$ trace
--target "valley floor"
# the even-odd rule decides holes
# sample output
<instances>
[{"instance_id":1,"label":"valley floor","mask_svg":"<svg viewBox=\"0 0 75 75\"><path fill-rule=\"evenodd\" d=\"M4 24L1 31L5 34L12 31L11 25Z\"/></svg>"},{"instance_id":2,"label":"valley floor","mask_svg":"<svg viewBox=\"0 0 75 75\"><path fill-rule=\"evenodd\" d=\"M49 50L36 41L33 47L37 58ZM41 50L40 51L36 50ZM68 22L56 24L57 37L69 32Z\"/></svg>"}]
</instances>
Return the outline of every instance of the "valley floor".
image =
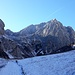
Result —
<instances>
[{"instance_id":1,"label":"valley floor","mask_svg":"<svg viewBox=\"0 0 75 75\"><path fill-rule=\"evenodd\" d=\"M75 50L73 51L71 51L64 53L57 54L51 55L42 56L30 58L19 60L12 60L6 61L8 60L3 60L4 64L3 64L2 63L2 62L0 62L0 67L1 65L2 64L3 65L5 65L4 66L0 68L0 75L75 75ZM2 61L2 59L0 59L1 60Z\"/></svg>"}]
</instances>

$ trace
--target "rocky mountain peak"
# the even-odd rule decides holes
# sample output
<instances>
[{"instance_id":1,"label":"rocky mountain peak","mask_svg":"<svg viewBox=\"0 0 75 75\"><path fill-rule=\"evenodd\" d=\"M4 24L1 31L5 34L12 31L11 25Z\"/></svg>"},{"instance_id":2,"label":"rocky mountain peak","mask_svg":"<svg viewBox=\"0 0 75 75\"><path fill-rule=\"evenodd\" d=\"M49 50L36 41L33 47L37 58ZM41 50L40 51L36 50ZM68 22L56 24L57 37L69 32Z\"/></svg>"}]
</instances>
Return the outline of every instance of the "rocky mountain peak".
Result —
<instances>
[{"instance_id":1,"label":"rocky mountain peak","mask_svg":"<svg viewBox=\"0 0 75 75\"><path fill-rule=\"evenodd\" d=\"M41 27L43 28L39 30L37 34L40 34L44 36L52 35L53 36L57 36L58 34L66 32L66 30L62 23L56 19L52 19L52 20L45 23L44 27Z\"/></svg>"},{"instance_id":2,"label":"rocky mountain peak","mask_svg":"<svg viewBox=\"0 0 75 75\"><path fill-rule=\"evenodd\" d=\"M56 18L54 19L52 19L51 22L58 22Z\"/></svg>"},{"instance_id":3,"label":"rocky mountain peak","mask_svg":"<svg viewBox=\"0 0 75 75\"><path fill-rule=\"evenodd\" d=\"M59 21L57 19L53 19L47 22L46 23L44 27L45 30L46 28L48 32L49 29L49 31L53 30L51 31L55 30L59 30L64 28L63 24Z\"/></svg>"},{"instance_id":4,"label":"rocky mountain peak","mask_svg":"<svg viewBox=\"0 0 75 75\"><path fill-rule=\"evenodd\" d=\"M57 18L53 19L47 22L48 23L55 23L60 22L56 19Z\"/></svg>"}]
</instances>

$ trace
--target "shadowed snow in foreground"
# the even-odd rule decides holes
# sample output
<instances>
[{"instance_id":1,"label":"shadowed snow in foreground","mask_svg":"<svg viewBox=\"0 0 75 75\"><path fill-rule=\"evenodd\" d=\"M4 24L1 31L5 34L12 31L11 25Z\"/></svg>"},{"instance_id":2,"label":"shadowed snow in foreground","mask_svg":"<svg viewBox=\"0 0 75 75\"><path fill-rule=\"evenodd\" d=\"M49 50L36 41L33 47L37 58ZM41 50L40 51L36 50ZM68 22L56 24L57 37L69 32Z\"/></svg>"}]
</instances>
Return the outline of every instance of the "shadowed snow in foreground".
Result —
<instances>
[{"instance_id":1,"label":"shadowed snow in foreground","mask_svg":"<svg viewBox=\"0 0 75 75\"><path fill-rule=\"evenodd\" d=\"M0 69L0 75L75 75L75 51L69 51L69 52L57 54L52 55L42 56L30 58L19 60L15 61L17 60L10 60L7 62L5 63L7 63L6 66Z\"/></svg>"}]
</instances>

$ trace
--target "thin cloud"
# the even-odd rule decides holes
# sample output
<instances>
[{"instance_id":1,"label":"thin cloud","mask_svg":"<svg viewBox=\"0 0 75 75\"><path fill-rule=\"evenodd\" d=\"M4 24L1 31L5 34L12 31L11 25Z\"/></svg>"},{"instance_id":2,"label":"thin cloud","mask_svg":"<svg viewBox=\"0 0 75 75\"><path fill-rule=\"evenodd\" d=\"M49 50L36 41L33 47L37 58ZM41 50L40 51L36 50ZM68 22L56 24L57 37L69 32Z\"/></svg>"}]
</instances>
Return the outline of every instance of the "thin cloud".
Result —
<instances>
[{"instance_id":1,"label":"thin cloud","mask_svg":"<svg viewBox=\"0 0 75 75\"><path fill-rule=\"evenodd\" d=\"M59 12L59 11L63 9L64 8L59 8L61 9L58 9L51 13L47 18L47 19L53 15Z\"/></svg>"}]
</instances>

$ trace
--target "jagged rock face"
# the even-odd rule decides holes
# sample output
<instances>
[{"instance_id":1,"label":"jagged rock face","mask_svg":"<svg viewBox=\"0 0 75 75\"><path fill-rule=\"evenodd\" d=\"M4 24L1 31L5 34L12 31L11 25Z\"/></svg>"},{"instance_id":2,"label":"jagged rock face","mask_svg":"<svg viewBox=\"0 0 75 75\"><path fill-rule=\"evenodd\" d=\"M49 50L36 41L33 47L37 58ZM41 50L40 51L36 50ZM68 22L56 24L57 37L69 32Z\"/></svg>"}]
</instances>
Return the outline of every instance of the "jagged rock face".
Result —
<instances>
[{"instance_id":1,"label":"jagged rock face","mask_svg":"<svg viewBox=\"0 0 75 75\"><path fill-rule=\"evenodd\" d=\"M17 33L13 33L13 37L12 35L9 36L11 36L13 40L22 45L22 42L26 43L28 46L25 45L25 47L22 47L27 50L23 51L24 53L28 52L26 53L30 55L27 56L32 55L30 56L35 55L35 54L33 54L35 50L36 56L37 55L40 55L40 52L42 52L42 54L48 54L57 52L59 49L65 46L67 46L75 42L75 32L71 27L67 27L63 26L63 24L55 19L48 22L42 23L41 23L37 25L33 25L29 26L26 28ZM16 37L17 34L18 37ZM62 52L62 50L59 51ZM12 33L11 31L10 34Z\"/></svg>"},{"instance_id":2,"label":"jagged rock face","mask_svg":"<svg viewBox=\"0 0 75 75\"><path fill-rule=\"evenodd\" d=\"M22 58L20 49L18 48L16 43L10 39L3 37L0 38L1 42L1 43L3 47L2 46L3 51L4 51L11 54L13 57L17 57L20 58L18 57Z\"/></svg>"},{"instance_id":3,"label":"jagged rock face","mask_svg":"<svg viewBox=\"0 0 75 75\"><path fill-rule=\"evenodd\" d=\"M70 43L72 40L70 40L70 38L71 36L69 37L70 34L67 30L60 22L55 19L55 20L52 20L46 23L46 25L45 25L46 26L39 30L38 32L35 33L44 37L48 37L48 36L51 36L58 39L59 41L56 43L59 44L59 47L61 47L70 44ZM51 37L46 39L50 39ZM70 31L73 32L73 30ZM52 42L52 43L55 43L55 42ZM73 36L75 36L74 34ZM51 40L49 40L50 42ZM74 33L75 34L75 33ZM74 40L73 41L74 41Z\"/></svg>"},{"instance_id":4,"label":"jagged rock face","mask_svg":"<svg viewBox=\"0 0 75 75\"><path fill-rule=\"evenodd\" d=\"M68 26L67 28L66 26L67 31L69 34L70 42L73 43L74 42L75 44L75 31L71 28L73 27Z\"/></svg>"},{"instance_id":5,"label":"jagged rock face","mask_svg":"<svg viewBox=\"0 0 75 75\"><path fill-rule=\"evenodd\" d=\"M3 35L4 33L4 29L5 25L3 21L0 19L0 35Z\"/></svg>"},{"instance_id":6,"label":"jagged rock face","mask_svg":"<svg viewBox=\"0 0 75 75\"><path fill-rule=\"evenodd\" d=\"M40 38L41 42L42 48L46 53L48 53L46 52L51 53L60 48L64 46L69 45L75 41L74 37L75 39L75 34L74 30L70 27L66 27L62 25L63 24L55 19L53 20L52 20L46 23L42 23L34 26L32 27L33 26L28 26L31 28L28 29L27 27L27 30L33 33L30 33L28 31L29 36L26 36L31 40L37 39L36 40L38 41ZM24 30L23 28L23 32L22 30L21 34L26 32ZM32 31L34 29L36 30L33 32ZM36 41L35 44L37 44Z\"/></svg>"},{"instance_id":7,"label":"jagged rock face","mask_svg":"<svg viewBox=\"0 0 75 75\"><path fill-rule=\"evenodd\" d=\"M0 40L0 57L3 58L7 58L8 59L9 58L7 54L4 52L4 48Z\"/></svg>"},{"instance_id":8,"label":"jagged rock face","mask_svg":"<svg viewBox=\"0 0 75 75\"><path fill-rule=\"evenodd\" d=\"M0 53L4 51L8 56L9 54L14 58L22 58L33 57L34 56L34 52L31 51L34 51L30 49L32 48L28 48L31 46L27 47L28 45L27 46L25 45L23 46L12 40L4 36L1 36L0 39L1 43L0 46L1 50L0 48L1 52ZM7 57L12 58L10 56ZM28 53L28 51L29 51L29 52ZM5 57L5 56L4 55L4 57Z\"/></svg>"}]
</instances>

